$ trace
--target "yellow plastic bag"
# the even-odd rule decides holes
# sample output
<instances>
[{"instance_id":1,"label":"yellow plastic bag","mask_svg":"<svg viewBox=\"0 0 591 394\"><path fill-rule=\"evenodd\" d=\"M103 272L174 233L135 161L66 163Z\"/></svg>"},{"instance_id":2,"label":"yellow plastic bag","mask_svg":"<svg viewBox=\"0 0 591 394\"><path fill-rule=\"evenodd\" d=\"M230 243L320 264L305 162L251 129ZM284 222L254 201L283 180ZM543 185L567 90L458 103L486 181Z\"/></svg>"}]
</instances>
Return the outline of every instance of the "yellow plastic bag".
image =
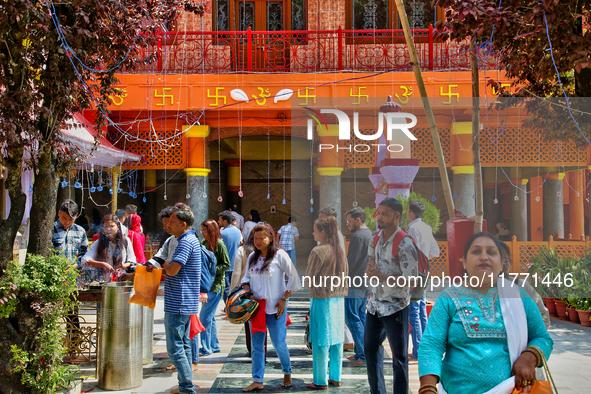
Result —
<instances>
[{"instance_id":1,"label":"yellow plastic bag","mask_svg":"<svg viewBox=\"0 0 591 394\"><path fill-rule=\"evenodd\" d=\"M134 303L154 309L157 295L161 279L162 273L162 269L153 268L152 272L147 272L145 265L138 265L136 268L134 283L134 289L135 291L128 303Z\"/></svg>"}]
</instances>

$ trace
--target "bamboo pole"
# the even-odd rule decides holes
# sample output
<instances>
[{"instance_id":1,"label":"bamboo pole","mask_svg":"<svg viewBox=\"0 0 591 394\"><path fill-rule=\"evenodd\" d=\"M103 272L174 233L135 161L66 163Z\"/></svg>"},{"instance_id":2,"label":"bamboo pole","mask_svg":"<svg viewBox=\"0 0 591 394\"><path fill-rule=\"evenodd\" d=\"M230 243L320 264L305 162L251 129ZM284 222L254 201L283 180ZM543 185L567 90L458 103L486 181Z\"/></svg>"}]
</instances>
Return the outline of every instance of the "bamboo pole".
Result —
<instances>
[{"instance_id":1,"label":"bamboo pole","mask_svg":"<svg viewBox=\"0 0 591 394\"><path fill-rule=\"evenodd\" d=\"M425 111L427 117L436 154L448 213L450 219L454 219L454 204L450 185L444 156L434 116L424 82L421 71L418 58L416 51L403 0L395 0L399 17L402 25L413 69L422 100Z\"/></svg>"},{"instance_id":2,"label":"bamboo pole","mask_svg":"<svg viewBox=\"0 0 591 394\"><path fill-rule=\"evenodd\" d=\"M483 225L483 189L481 165L479 146L480 116L480 106L479 77L476 46L472 38L470 44L471 51L470 56L472 83L472 126L473 146L472 148L474 172L474 183L476 200L475 213L475 232L481 232Z\"/></svg>"}]
</instances>

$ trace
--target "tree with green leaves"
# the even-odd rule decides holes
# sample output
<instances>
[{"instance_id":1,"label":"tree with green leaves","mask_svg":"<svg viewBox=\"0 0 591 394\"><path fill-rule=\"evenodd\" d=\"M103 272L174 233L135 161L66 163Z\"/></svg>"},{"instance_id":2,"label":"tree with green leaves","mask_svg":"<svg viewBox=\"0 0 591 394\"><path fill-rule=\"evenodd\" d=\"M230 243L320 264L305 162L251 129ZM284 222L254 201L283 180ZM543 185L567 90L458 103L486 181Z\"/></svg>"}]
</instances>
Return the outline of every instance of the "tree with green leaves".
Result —
<instances>
[{"instance_id":1,"label":"tree with green leaves","mask_svg":"<svg viewBox=\"0 0 591 394\"><path fill-rule=\"evenodd\" d=\"M25 197L21 190L21 171L28 168L34 170L35 178L30 223L30 240L28 252L46 256L51 255L52 237L59 176L78 160L83 160L72 146L62 139L61 131L76 112L95 109L97 130L108 123L108 105L119 92L115 73L135 68L156 59L155 44L158 32L167 31L167 24L173 22L183 4L193 3L174 0L145 0L131 1L109 0L71 0L59 3L48 0L0 0L0 155L2 166L9 169L5 184L11 200L11 211L7 219L0 219L0 280L5 276L8 261L12 260L12 246L24 213ZM25 306L12 312L11 319L0 317L0 393L13 393L30 392L23 382L23 371L14 367L12 345L27 353L39 351L37 342L28 336L43 324L33 306Z\"/></svg>"},{"instance_id":2,"label":"tree with green leaves","mask_svg":"<svg viewBox=\"0 0 591 394\"><path fill-rule=\"evenodd\" d=\"M498 56L501 69L506 72L506 76L515 81L512 87L501 86L499 81L489 80L489 84L495 86L502 96L531 98L525 100L525 107L531 116L524 124L540 129L546 138L564 140L571 139L579 143L588 143L591 138L591 106L586 98L591 97L591 32L585 24L591 22L591 0L555 0L531 1L515 0L503 1L481 0L435 0L434 5L445 8L445 20L437 26L440 33L456 41L465 43L471 40L481 49L480 53L487 51ZM502 101L502 107L521 105L523 100Z\"/></svg>"}]
</instances>

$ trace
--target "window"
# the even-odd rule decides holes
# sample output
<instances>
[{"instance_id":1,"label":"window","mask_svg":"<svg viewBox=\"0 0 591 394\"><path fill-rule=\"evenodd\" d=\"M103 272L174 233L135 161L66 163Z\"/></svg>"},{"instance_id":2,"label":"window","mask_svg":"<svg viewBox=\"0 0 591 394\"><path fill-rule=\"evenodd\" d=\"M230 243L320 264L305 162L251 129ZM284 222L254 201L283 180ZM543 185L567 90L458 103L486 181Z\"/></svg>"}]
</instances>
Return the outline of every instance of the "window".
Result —
<instances>
[{"instance_id":1,"label":"window","mask_svg":"<svg viewBox=\"0 0 591 394\"><path fill-rule=\"evenodd\" d=\"M307 24L307 13L306 0L215 0L214 5L213 25L215 31L234 31L232 30L245 31L250 27L254 31L261 31L306 30Z\"/></svg>"},{"instance_id":2,"label":"window","mask_svg":"<svg viewBox=\"0 0 591 394\"><path fill-rule=\"evenodd\" d=\"M347 0L347 29L361 30L402 29L397 14L396 5L394 0ZM411 29L424 29L428 28L430 24L436 24L436 13L435 8L431 6L431 0L408 0L404 2Z\"/></svg>"}]
</instances>

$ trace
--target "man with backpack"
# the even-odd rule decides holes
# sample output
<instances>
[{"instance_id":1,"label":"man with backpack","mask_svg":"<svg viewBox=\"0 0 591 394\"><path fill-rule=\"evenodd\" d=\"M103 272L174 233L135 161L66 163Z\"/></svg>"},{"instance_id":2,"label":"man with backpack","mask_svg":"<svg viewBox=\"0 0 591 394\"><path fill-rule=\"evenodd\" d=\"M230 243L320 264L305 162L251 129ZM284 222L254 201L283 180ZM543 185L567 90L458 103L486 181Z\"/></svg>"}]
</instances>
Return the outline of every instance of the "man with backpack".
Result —
<instances>
[{"instance_id":1,"label":"man with backpack","mask_svg":"<svg viewBox=\"0 0 591 394\"><path fill-rule=\"evenodd\" d=\"M407 212L407 220L410 222L408 234L413 237L418 248L430 260L439 256L440 252L439 246L434 238L431 227L422 220L425 209L425 205L422 201L416 200L410 200ZM411 333L413 346L413 353L412 357L413 361L418 360L418 353L420 341L427 324L426 301L426 296L424 291L419 301L411 301L409 313L410 312Z\"/></svg>"},{"instance_id":2,"label":"man with backpack","mask_svg":"<svg viewBox=\"0 0 591 394\"><path fill-rule=\"evenodd\" d=\"M398 227L403 209L402 205L397 199L387 198L381 202L377 210L376 223L379 231L368 248L369 261L366 273L369 278L370 292L367 304L366 322L364 336L364 346L370 392L374 394L386 394L383 366L383 350L382 343L387 337L391 348L393 365L393 392L407 394L409 389L408 370L408 338L409 308L412 284L408 280L418 275L419 251L411 238ZM398 283L406 286L397 287Z\"/></svg>"}]
</instances>

